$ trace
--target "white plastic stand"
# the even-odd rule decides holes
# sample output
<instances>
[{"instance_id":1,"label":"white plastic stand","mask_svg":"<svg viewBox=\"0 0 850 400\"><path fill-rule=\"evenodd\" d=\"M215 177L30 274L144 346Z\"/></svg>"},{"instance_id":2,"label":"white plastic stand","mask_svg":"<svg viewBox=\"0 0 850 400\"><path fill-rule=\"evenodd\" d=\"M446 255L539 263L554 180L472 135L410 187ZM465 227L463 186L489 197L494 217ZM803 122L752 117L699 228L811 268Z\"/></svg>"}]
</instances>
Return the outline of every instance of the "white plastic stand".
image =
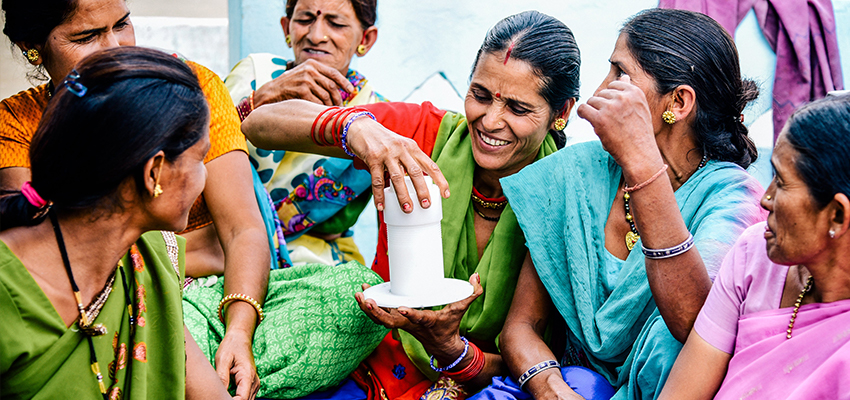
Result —
<instances>
[{"instance_id":1,"label":"white plastic stand","mask_svg":"<svg viewBox=\"0 0 850 400\"><path fill-rule=\"evenodd\" d=\"M429 176L425 178L429 186L431 206L426 209L421 207L410 177L405 177L405 182L414 210L408 214L403 212L398 202L395 190L392 186L384 189L384 218L387 228L390 281L382 284L371 287L364 291L364 297L373 299L379 307L396 308L402 306L417 308L440 306L461 300L473 294L473 286L466 281L444 277L441 231L442 207L439 189Z\"/></svg>"}]
</instances>

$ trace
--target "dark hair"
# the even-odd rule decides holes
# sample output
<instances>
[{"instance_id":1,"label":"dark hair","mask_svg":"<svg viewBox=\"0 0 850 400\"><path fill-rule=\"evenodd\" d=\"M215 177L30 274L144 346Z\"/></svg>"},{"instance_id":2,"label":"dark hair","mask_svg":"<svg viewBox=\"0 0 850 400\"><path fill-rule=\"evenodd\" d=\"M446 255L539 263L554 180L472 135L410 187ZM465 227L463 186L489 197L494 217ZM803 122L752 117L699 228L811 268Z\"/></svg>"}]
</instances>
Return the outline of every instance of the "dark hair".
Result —
<instances>
[{"instance_id":1,"label":"dark hair","mask_svg":"<svg viewBox=\"0 0 850 400\"><path fill-rule=\"evenodd\" d=\"M4 12L5 22L3 33L13 42L23 42L29 45L45 45L49 34L54 28L70 18L76 9L77 0L2 0L2 8Z\"/></svg>"},{"instance_id":2,"label":"dark hair","mask_svg":"<svg viewBox=\"0 0 850 400\"><path fill-rule=\"evenodd\" d=\"M377 0L349 0L360 23L363 29L369 28L375 24L377 16ZM291 18L298 0L286 0L285 7L286 17Z\"/></svg>"},{"instance_id":3,"label":"dark hair","mask_svg":"<svg viewBox=\"0 0 850 400\"><path fill-rule=\"evenodd\" d=\"M793 113L786 124L786 137L789 143L799 154L795 167L814 198L821 208L826 206L838 192L850 196L850 143L847 139L850 135L850 95L841 95L818 100L803 106Z\"/></svg>"},{"instance_id":4,"label":"dark hair","mask_svg":"<svg viewBox=\"0 0 850 400\"><path fill-rule=\"evenodd\" d=\"M535 73L543 83L539 93L548 103L553 113L562 111L570 99L578 99L579 95L580 52L572 32L565 24L555 18L537 11L527 11L507 17L500 21L489 30L476 56L471 72L474 74L482 54L493 54L510 51L509 57L529 63ZM565 140L563 132L557 131L550 131L558 144L558 148L563 147Z\"/></svg>"},{"instance_id":5,"label":"dark hair","mask_svg":"<svg viewBox=\"0 0 850 400\"><path fill-rule=\"evenodd\" d=\"M121 207L123 203L116 192L119 186L129 175L135 179L138 190L143 191L143 167L157 152L164 151L166 160L173 161L205 135L209 121L209 109L198 81L191 68L177 58L155 50L131 46L122 46L97 52L83 59L75 70L79 77L75 80L88 90L80 97L65 84L57 83L56 92L47 107L32 141L30 151L31 185L43 199L53 202L53 210L71 212L103 206ZM42 218L33 218L40 210L30 204L20 192L0 198L0 229L39 223Z\"/></svg>"},{"instance_id":6,"label":"dark hair","mask_svg":"<svg viewBox=\"0 0 850 400\"><path fill-rule=\"evenodd\" d=\"M706 15L689 11L666 9L651 9L640 12L630 19L621 30L630 51L645 72L655 79L659 93L664 94L671 92L681 85L691 86L696 93L696 115L692 126L704 155L710 159L733 162L746 169L757 157L757 151L741 118L744 107L758 96L758 87L752 80L741 80L738 54L733 40L722 26Z\"/></svg>"}]
</instances>

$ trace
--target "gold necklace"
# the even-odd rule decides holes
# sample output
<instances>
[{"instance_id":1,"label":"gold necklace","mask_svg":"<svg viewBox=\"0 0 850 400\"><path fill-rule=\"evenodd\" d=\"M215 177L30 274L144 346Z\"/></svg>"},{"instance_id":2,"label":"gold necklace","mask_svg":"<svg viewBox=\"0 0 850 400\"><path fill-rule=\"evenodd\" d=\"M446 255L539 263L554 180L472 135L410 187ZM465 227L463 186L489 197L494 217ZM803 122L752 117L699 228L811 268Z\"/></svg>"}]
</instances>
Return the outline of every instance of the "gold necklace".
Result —
<instances>
[{"instance_id":1,"label":"gold necklace","mask_svg":"<svg viewBox=\"0 0 850 400\"><path fill-rule=\"evenodd\" d=\"M474 186L471 195L471 197L474 202L480 206L487 209L500 210L504 209L508 202L506 198L503 196L499 198L488 198L485 196L483 196Z\"/></svg>"},{"instance_id":2,"label":"gold necklace","mask_svg":"<svg viewBox=\"0 0 850 400\"><path fill-rule=\"evenodd\" d=\"M500 216L492 217L490 217L486 215L481 212L473 205L474 210L479 216L487 221L493 222L497 222L500 220Z\"/></svg>"},{"instance_id":3,"label":"gold necklace","mask_svg":"<svg viewBox=\"0 0 850 400\"><path fill-rule=\"evenodd\" d=\"M797 299L795 303L794 308L788 327L787 332L786 339L790 339L792 336L792 331L798 311L802 303L804 297L811 289L813 282L813 277L809 276L807 279L806 284Z\"/></svg>"},{"instance_id":4,"label":"gold necklace","mask_svg":"<svg viewBox=\"0 0 850 400\"><path fill-rule=\"evenodd\" d=\"M630 194L625 191L625 181L624 184L624 197L625 218L630 227L630 231L625 234L625 243L629 252L633 249L640 237L639 233L635 225L633 217L630 212L630 207L629 203L630 199ZM707 156L704 155L695 171L690 175L692 175L705 166L707 162Z\"/></svg>"},{"instance_id":5,"label":"gold necklace","mask_svg":"<svg viewBox=\"0 0 850 400\"><path fill-rule=\"evenodd\" d=\"M630 212L630 207L629 203L630 199L630 195L628 192L624 192L625 219L629 223L630 227L630 231L626 233L625 238L625 242L628 250L631 251L634 247L640 238L638 231L635 226L634 219Z\"/></svg>"}]
</instances>

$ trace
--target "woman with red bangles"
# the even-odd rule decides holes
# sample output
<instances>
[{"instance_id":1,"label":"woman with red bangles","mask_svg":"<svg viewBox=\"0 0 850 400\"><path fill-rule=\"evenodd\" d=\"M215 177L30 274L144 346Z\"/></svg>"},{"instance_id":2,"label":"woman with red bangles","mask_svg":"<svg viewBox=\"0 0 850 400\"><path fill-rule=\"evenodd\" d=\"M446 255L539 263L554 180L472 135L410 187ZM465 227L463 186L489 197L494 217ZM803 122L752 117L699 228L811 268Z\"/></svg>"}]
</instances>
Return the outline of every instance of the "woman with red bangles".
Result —
<instances>
[{"instance_id":1,"label":"woman with red bangles","mask_svg":"<svg viewBox=\"0 0 850 400\"><path fill-rule=\"evenodd\" d=\"M438 310L384 309L356 294L361 309L377 323L397 330L396 340L388 337L372 355L391 359L381 363L366 363L368 368L393 368L392 376L371 370L365 375L374 380L390 376L379 383L389 398L419 398L443 373L443 378L431 388L451 397L474 392L491 381L491 377L508 373L495 342L505 320L522 262L527 253L521 231L503 193L499 180L556 151L563 142L562 130L578 95L579 51L571 31L559 20L531 10L504 19L489 31L473 66L470 87L465 100L465 115L435 109L431 104L379 103L352 110L331 110L309 102L293 100L258 108L243 122L243 132L258 147L318 153L336 157L352 157L368 166L377 210L384 210L385 171L396 186L403 185L404 175L410 174L423 209L431 205L423 174L429 174L444 195L442 229L445 277L469 280L475 288L474 295ZM386 231L382 224L375 270L388 279ZM398 201L403 210L411 212L413 200L402 190ZM393 376L415 382L392 393Z\"/></svg>"}]
</instances>

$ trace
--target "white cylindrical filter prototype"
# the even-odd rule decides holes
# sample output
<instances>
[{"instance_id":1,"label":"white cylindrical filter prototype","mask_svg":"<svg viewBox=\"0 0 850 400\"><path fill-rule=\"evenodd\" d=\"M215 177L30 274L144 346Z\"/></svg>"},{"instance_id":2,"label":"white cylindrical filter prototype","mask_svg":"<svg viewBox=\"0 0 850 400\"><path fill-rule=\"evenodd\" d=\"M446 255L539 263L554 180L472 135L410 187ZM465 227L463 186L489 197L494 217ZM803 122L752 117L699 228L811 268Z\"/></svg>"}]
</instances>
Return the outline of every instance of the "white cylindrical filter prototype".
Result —
<instances>
[{"instance_id":1,"label":"white cylindrical filter prototype","mask_svg":"<svg viewBox=\"0 0 850 400\"><path fill-rule=\"evenodd\" d=\"M439 188L430 177L424 177L429 189L431 206L426 209L421 206L410 177L405 177L405 183L413 208L411 214L404 213L398 201L394 186L384 188L384 221L387 227L388 255L390 278L390 293L399 296L417 296L426 295L436 287L439 287L444 275L441 232L442 206Z\"/></svg>"}]
</instances>

